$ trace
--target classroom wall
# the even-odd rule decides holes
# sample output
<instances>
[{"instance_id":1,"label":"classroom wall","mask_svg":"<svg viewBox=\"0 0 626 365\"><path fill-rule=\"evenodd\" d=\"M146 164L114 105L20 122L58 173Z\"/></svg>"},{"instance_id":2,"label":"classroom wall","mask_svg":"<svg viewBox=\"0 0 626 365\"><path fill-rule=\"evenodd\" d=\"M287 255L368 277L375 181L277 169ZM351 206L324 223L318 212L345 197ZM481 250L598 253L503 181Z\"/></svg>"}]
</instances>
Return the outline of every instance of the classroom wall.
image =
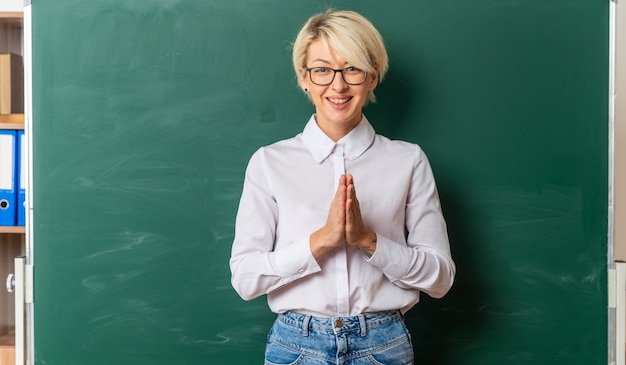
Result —
<instances>
[{"instance_id":1,"label":"classroom wall","mask_svg":"<svg viewBox=\"0 0 626 365\"><path fill-rule=\"evenodd\" d=\"M25 2L24 0L2 0L2 7L3 11L8 12L22 12Z\"/></svg>"}]
</instances>

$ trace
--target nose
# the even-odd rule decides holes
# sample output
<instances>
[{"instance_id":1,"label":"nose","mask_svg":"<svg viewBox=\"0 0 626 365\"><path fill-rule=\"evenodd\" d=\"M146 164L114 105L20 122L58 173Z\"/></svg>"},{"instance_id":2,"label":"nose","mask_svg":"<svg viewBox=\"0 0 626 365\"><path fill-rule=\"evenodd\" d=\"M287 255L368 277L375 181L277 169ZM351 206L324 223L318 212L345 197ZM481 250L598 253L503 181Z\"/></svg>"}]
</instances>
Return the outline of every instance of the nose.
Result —
<instances>
[{"instance_id":1,"label":"nose","mask_svg":"<svg viewBox=\"0 0 626 365\"><path fill-rule=\"evenodd\" d=\"M335 70L335 76L332 82L331 86L332 90L337 91L343 91L347 86L347 84L344 79L342 70Z\"/></svg>"}]
</instances>

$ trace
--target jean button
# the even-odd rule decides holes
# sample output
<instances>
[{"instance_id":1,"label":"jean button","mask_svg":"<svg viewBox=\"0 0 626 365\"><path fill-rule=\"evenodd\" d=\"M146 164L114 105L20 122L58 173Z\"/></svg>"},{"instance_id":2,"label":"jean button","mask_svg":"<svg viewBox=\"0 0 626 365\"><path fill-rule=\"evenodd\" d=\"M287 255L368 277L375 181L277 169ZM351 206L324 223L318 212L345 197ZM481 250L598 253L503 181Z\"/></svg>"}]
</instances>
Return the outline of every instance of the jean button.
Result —
<instances>
[{"instance_id":1,"label":"jean button","mask_svg":"<svg viewBox=\"0 0 626 365\"><path fill-rule=\"evenodd\" d=\"M338 319L335 322L335 327L338 328L342 328L344 324L342 320Z\"/></svg>"}]
</instances>

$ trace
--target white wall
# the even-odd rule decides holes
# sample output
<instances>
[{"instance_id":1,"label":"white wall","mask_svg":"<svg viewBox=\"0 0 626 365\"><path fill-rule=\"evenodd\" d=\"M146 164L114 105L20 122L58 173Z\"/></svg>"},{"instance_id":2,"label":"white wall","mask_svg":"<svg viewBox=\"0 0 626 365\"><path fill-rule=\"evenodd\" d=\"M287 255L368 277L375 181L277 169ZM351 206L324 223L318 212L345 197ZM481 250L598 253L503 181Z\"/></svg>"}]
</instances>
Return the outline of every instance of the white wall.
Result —
<instances>
[{"instance_id":1,"label":"white wall","mask_svg":"<svg viewBox=\"0 0 626 365\"><path fill-rule=\"evenodd\" d=\"M616 39L616 95L615 146L615 239L615 260L626 261L626 3L620 0L617 4Z\"/></svg>"},{"instance_id":2,"label":"white wall","mask_svg":"<svg viewBox=\"0 0 626 365\"><path fill-rule=\"evenodd\" d=\"M22 12L24 7L24 0L0 0L0 11L5 12Z\"/></svg>"}]
</instances>

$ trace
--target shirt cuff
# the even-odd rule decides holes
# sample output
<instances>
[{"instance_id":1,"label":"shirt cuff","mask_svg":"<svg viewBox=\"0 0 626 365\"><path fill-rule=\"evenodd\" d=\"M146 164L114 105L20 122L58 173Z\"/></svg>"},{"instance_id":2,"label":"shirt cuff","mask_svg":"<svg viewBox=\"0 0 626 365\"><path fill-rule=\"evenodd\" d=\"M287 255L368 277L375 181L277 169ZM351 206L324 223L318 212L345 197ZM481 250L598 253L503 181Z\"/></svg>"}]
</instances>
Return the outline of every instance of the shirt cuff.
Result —
<instances>
[{"instance_id":1,"label":"shirt cuff","mask_svg":"<svg viewBox=\"0 0 626 365\"><path fill-rule=\"evenodd\" d=\"M377 233L377 243L376 250L372 256L368 261L371 264L379 268L386 276L392 280L400 280L406 276L407 268L410 264L410 256L406 252L407 246L397 243Z\"/></svg>"},{"instance_id":2,"label":"shirt cuff","mask_svg":"<svg viewBox=\"0 0 626 365\"><path fill-rule=\"evenodd\" d=\"M284 278L291 277L302 277L322 270L312 254L310 246L310 237L306 236L291 244L274 251L272 255L270 255L270 263L275 273Z\"/></svg>"}]
</instances>

